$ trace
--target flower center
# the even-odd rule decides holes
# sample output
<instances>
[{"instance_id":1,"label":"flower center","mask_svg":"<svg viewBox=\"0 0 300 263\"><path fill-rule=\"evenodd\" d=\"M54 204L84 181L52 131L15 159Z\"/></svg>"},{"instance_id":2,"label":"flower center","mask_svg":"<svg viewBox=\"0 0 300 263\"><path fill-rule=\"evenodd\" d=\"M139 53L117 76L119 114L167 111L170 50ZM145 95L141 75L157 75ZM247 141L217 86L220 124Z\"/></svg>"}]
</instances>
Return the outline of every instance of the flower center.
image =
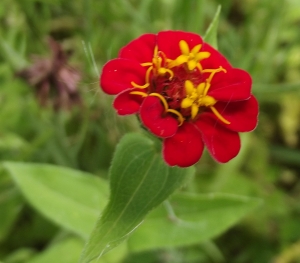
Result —
<instances>
[{"instance_id":1,"label":"flower center","mask_svg":"<svg viewBox=\"0 0 300 263\"><path fill-rule=\"evenodd\" d=\"M205 82L201 82L200 84L195 87L191 81L190 80L186 80L185 82L185 86L186 98L183 99L181 103L181 108L191 108L191 118L194 119L197 115L199 111L200 107L204 106L206 107L210 107L210 108L214 114L218 117L220 121L224 122L226 124L230 124L230 122L223 118L221 115L214 106L216 104L217 100L216 100L211 96L207 95L207 93L211 85L211 81L213 77L217 72L221 72L222 71L226 73L226 70L221 67L220 68L213 70L204 70L201 72L205 71L206 72L210 72L210 76L207 78Z\"/></svg>"},{"instance_id":2,"label":"flower center","mask_svg":"<svg viewBox=\"0 0 300 263\"><path fill-rule=\"evenodd\" d=\"M150 83L150 75L152 71L154 75L164 75L167 73L171 74L170 75L170 79L172 79L174 76L173 71L165 67L167 59L164 53L160 51L158 51L158 46L155 46L153 60L152 58L152 62L148 62L140 64L143 66L149 66L146 73L146 83Z\"/></svg>"},{"instance_id":3,"label":"flower center","mask_svg":"<svg viewBox=\"0 0 300 263\"><path fill-rule=\"evenodd\" d=\"M141 85L131 82L133 90L130 94L144 97L151 96L157 96L161 101L166 113L172 114L176 116L179 122L179 127L184 121L193 120L207 108L210 109L219 120L226 124L231 124L217 110L214 106L218 101L208 94L212 80L216 73L222 72L226 73L225 69L221 67L214 69L203 69L200 61L209 57L210 53L205 51L201 52L202 45L200 44L190 49L186 41L180 40L179 45L182 54L178 56L175 60L168 59L164 53L158 50L158 46L155 47L152 61L140 64L144 67L148 67L145 77L145 84ZM206 80L204 77L205 73L210 73Z\"/></svg>"}]
</instances>

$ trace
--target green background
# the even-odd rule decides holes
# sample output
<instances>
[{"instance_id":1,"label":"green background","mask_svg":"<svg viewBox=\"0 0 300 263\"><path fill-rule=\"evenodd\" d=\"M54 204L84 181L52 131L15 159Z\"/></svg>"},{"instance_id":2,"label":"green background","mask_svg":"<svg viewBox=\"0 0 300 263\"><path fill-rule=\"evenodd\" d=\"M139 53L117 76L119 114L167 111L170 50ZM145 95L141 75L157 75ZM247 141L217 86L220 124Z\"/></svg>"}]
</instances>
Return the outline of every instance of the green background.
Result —
<instances>
[{"instance_id":1,"label":"green background","mask_svg":"<svg viewBox=\"0 0 300 263\"><path fill-rule=\"evenodd\" d=\"M149 263L204 263L208 262L257 263L273 262L277 263L300 262L300 33L300 2L296 0L151 0L38 0L1 0L0 6L0 157L2 161L0 179L0 261L7 263L45 263L50 262L73 263L78 261L84 243L109 195L107 182L108 170L116 145L125 133L141 131L135 116L118 117L111 107L112 98L102 93L98 85L101 69L105 62L117 56L118 50L133 39L146 32L156 32L168 29L190 31L203 35L213 19L218 6L222 5L218 28L218 48L234 66L248 70L253 78L253 92L260 102L259 124L254 132L241 135L243 148L237 158L224 165L216 164L206 151L196 166L196 175L187 181L181 192L169 201L175 212L182 220L197 221L199 225L193 225L185 232L185 226L172 228L162 215L169 209L162 206L153 211L133 237L106 255L100 262ZM48 105L40 106L36 96L36 89L17 76L20 70L33 64L36 58L51 58L51 52L46 41L50 35L57 40L70 56L68 64L82 75L76 87L83 103L66 109L58 110L53 106L56 94L54 90L46 97ZM73 169L67 170L50 166L23 166L14 162L56 165ZM214 232L200 232L200 221L208 224L206 230L218 229ZM34 180L40 173L57 175L42 178L47 181ZM165 235L165 239L155 234L170 230L173 236ZM55 189L49 192L40 187L43 183ZM63 214L58 206L71 208ZM22 181L27 175L28 182Z\"/></svg>"}]
</instances>

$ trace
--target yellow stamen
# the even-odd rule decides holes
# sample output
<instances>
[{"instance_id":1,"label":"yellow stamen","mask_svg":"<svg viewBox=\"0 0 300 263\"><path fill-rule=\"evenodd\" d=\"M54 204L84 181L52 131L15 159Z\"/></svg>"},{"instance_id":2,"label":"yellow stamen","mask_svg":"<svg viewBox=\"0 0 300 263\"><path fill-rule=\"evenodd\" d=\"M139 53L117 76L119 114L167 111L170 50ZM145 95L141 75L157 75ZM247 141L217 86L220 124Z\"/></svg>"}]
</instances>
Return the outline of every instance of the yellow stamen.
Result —
<instances>
[{"instance_id":1,"label":"yellow stamen","mask_svg":"<svg viewBox=\"0 0 300 263\"><path fill-rule=\"evenodd\" d=\"M158 56L158 46L156 45L154 49L154 53L152 61L152 64L154 68L160 68L162 60L161 57Z\"/></svg>"},{"instance_id":2,"label":"yellow stamen","mask_svg":"<svg viewBox=\"0 0 300 263\"><path fill-rule=\"evenodd\" d=\"M228 125L228 124L232 123L230 122L223 117L217 110L215 107L211 106L210 108L217 118L224 123Z\"/></svg>"},{"instance_id":3,"label":"yellow stamen","mask_svg":"<svg viewBox=\"0 0 300 263\"><path fill-rule=\"evenodd\" d=\"M150 74L153 68L153 66L152 66L148 68L146 72L146 76L145 77L146 83L150 83Z\"/></svg>"},{"instance_id":4,"label":"yellow stamen","mask_svg":"<svg viewBox=\"0 0 300 263\"><path fill-rule=\"evenodd\" d=\"M184 117L177 111L173 109L169 109L168 106L166 99L160 94L158 93L152 93L148 95L150 96L154 96L159 98L163 104L164 108L165 108L165 112L169 112L174 114L178 116L179 126L181 126L184 121Z\"/></svg>"},{"instance_id":5,"label":"yellow stamen","mask_svg":"<svg viewBox=\"0 0 300 263\"><path fill-rule=\"evenodd\" d=\"M206 96L211 85L210 83L206 83L205 88L203 92L203 95Z\"/></svg>"},{"instance_id":6,"label":"yellow stamen","mask_svg":"<svg viewBox=\"0 0 300 263\"><path fill-rule=\"evenodd\" d=\"M168 64L168 60L163 52L158 52L158 46L155 46L154 50L154 54L151 62L142 63L141 65L144 66L151 66L147 69L146 76L146 82L149 83L150 81L150 74L152 70L153 72L153 74L156 75L164 75L168 73L170 75L169 80L171 80L174 76L174 74L172 70L168 68L164 67L164 65L162 65L163 61L166 61Z\"/></svg>"},{"instance_id":7,"label":"yellow stamen","mask_svg":"<svg viewBox=\"0 0 300 263\"><path fill-rule=\"evenodd\" d=\"M154 49L154 57L156 57L158 53L158 46L156 45Z\"/></svg>"},{"instance_id":8,"label":"yellow stamen","mask_svg":"<svg viewBox=\"0 0 300 263\"><path fill-rule=\"evenodd\" d=\"M201 72L203 73L210 73L215 71L216 70L218 69L206 69Z\"/></svg>"},{"instance_id":9,"label":"yellow stamen","mask_svg":"<svg viewBox=\"0 0 300 263\"><path fill-rule=\"evenodd\" d=\"M166 112L168 109L168 104L166 100L161 94L157 93L152 93L148 95L150 96L154 96L159 98L162 102Z\"/></svg>"},{"instance_id":10,"label":"yellow stamen","mask_svg":"<svg viewBox=\"0 0 300 263\"><path fill-rule=\"evenodd\" d=\"M174 76L174 74L172 70L165 68L162 67L158 69L158 74L161 75L166 75L164 74L169 73L170 75L169 80L171 80Z\"/></svg>"},{"instance_id":11,"label":"yellow stamen","mask_svg":"<svg viewBox=\"0 0 300 263\"><path fill-rule=\"evenodd\" d=\"M141 63L141 66L145 67L148 66L152 66L152 63L151 62L147 62L145 63Z\"/></svg>"},{"instance_id":12,"label":"yellow stamen","mask_svg":"<svg viewBox=\"0 0 300 263\"><path fill-rule=\"evenodd\" d=\"M162 59L159 57L154 57L152 60L152 62L155 67L155 68L159 69L161 66Z\"/></svg>"},{"instance_id":13,"label":"yellow stamen","mask_svg":"<svg viewBox=\"0 0 300 263\"><path fill-rule=\"evenodd\" d=\"M221 66L217 69L210 69L202 70L202 73L211 73L209 77L205 80L210 83L212 80L212 79L216 73L223 71L225 73L227 73L226 69L225 69Z\"/></svg>"},{"instance_id":14,"label":"yellow stamen","mask_svg":"<svg viewBox=\"0 0 300 263\"><path fill-rule=\"evenodd\" d=\"M151 84L147 83L143 85L139 85L132 81L131 84L133 87L143 89L147 89L145 88L149 87L149 85Z\"/></svg>"},{"instance_id":15,"label":"yellow stamen","mask_svg":"<svg viewBox=\"0 0 300 263\"><path fill-rule=\"evenodd\" d=\"M180 112L177 111L173 109L169 109L166 111L174 114L177 115L179 123L178 125L181 126L183 123L185 119Z\"/></svg>"},{"instance_id":16,"label":"yellow stamen","mask_svg":"<svg viewBox=\"0 0 300 263\"><path fill-rule=\"evenodd\" d=\"M200 73L202 73L203 69L200 63L197 63L197 67Z\"/></svg>"},{"instance_id":17,"label":"yellow stamen","mask_svg":"<svg viewBox=\"0 0 300 263\"><path fill-rule=\"evenodd\" d=\"M147 97L148 95L149 94L139 91L133 91L128 94L136 95L139 95L143 97Z\"/></svg>"},{"instance_id":18,"label":"yellow stamen","mask_svg":"<svg viewBox=\"0 0 300 263\"><path fill-rule=\"evenodd\" d=\"M225 73L227 72L224 68L220 66L218 69L208 69L202 70L201 74L202 73L211 73L207 79L206 80L206 85L204 90L202 94L205 96L206 96L211 85L210 83L212 80L215 74L222 71Z\"/></svg>"}]
</instances>

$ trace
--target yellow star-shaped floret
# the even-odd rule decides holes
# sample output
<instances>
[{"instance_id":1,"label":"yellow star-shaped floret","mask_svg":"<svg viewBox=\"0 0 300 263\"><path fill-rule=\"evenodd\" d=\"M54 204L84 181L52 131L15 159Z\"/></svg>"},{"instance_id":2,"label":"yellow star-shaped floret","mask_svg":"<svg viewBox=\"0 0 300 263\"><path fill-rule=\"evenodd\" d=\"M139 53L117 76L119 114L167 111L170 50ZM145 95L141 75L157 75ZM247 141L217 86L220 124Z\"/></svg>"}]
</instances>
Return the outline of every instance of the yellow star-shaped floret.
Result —
<instances>
[{"instance_id":1,"label":"yellow star-shaped floret","mask_svg":"<svg viewBox=\"0 0 300 263\"><path fill-rule=\"evenodd\" d=\"M175 59L175 60L170 62L169 67L174 67L186 63L189 70L191 71L198 67L200 71L202 68L200 62L202 60L209 57L210 53L206 51L202 52L200 52L201 48L202 48L202 44L199 44L195 46L190 50L190 49L186 41L182 40L179 43L179 47L182 54Z\"/></svg>"}]
</instances>

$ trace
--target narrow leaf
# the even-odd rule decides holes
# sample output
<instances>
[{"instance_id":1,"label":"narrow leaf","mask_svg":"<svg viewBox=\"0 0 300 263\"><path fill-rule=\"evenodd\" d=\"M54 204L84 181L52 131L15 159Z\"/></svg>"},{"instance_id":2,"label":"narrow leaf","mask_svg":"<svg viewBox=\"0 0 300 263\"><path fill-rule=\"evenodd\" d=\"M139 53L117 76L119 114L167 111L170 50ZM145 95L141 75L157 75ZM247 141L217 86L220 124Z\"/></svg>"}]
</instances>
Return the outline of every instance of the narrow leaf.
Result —
<instances>
[{"instance_id":1,"label":"narrow leaf","mask_svg":"<svg viewBox=\"0 0 300 263\"><path fill-rule=\"evenodd\" d=\"M218 49L217 36L217 32L218 28L219 18L221 10L221 5L219 5L216 12L214 17L206 32L204 36L204 41L208 43L215 48Z\"/></svg>"},{"instance_id":2,"label":"narrow leaf","mask_svg":"<svg viewBox=\"0 0 300 263\"><path fill-rule=\"evenodd\" d=\"M203 195L177 194L172 197L170 203L165 207L161 206L152 212L143 223L128 240L129 248L134 252L139 252L145 250L181 246L194 244L208 240L222 233L238 221L261 203L261 199L251 198L241 196L225 194L211 194Z\"/></svg>"},{"instance_id":3,"label":"narrow leaf","mask_svg":"<svg viewBox=\"0 0 300 263\"><path fill-rule=\"evenodd\" d=\"M56 166L41 164L30 164L9 162L5 162L4 167L12 176L15 181L28 201L35 209L54 222L78 234L84 238L87 238L100 212L106 204L108 193L108 186L105 180L99 178L86 173L66 168Z\"/></svg>"},{"instance_id":4,"label":"narrow leaf","mask_svg":"<svg viewBox=\"0 0 300 263\"><path fill-rule=\"evenodd\" d=\"M167 166L162 159L161 154L156 148L154 143L148 137L138 134L128 134L120 141L115 153L110 171L110 183L111 193L110 200L102 216L98 222L83 252L80 263L84 263L89 262L96 257L99 258L105 253L116 246L127 238L142 222L147 213L161 203L183 183L187 176L194 172L193 168L184 169Z\"/></svg>"},{"instance_id":5,"label":"narrow leaf","mask_svg":"<svg viewBox=\"0 0 300 263\"><path fill-rule=\"evenodd\" d=\"M12 43L10 43L3 39L1 35L0 38L0 46L3 51L2 53L6 60L16 71L21 69L25 67L28 63L27 62L22 55L22 54L13 48Z\"/></svg>"},{"instance_id":6,"label":"narrow leaf","mask_svg":"<svg viewBox=\"0 0 300 263\"><path fill-rule=\"evenodd\" d=\"M11 189L3 190L1 188L0 197L0 209L1 213L0 220L0 242L3 241L8 234L16 220L23 203L23 201L21 197L19 192L15 189Z\"/></svg>"}]
</instances>

